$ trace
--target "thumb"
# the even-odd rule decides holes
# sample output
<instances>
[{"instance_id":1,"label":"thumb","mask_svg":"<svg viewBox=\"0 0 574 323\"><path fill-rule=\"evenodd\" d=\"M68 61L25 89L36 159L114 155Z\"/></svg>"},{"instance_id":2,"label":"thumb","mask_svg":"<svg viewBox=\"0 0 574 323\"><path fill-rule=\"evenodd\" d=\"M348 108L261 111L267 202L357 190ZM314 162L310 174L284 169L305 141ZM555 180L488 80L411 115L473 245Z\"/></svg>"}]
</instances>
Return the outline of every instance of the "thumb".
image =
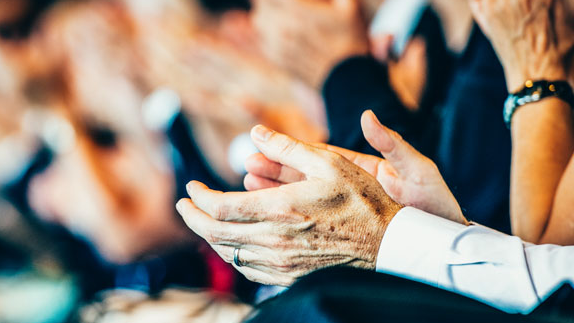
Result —
<instances>
[{"instance_id":1,"label":"thumb","mask_svg":"<svg viewBox=\"0 0 574 323\"><path fill-rule=\"evenodd\" d=\"M401 175L408 175L408 172L414 169L422 159L427 158L409 144L397 133L382 125L372 111L370 110L364 112L361 119L361 123L364 135L366 139L373 148L381 153L385 158L396 170Z\"/></svg>"},{"instance_id":2,"label":"thumb","mask_svg":"<svg viewBox=\"0 0 574 323\"><path fill-rule=\"evenodd\" d=\"M326 170L330 169L329 154L335 155L335 153L324 151L286 135L271 130L261 125L253 127L251 134L252 139L257 148L270 160L292 168L306 175L307 178L314 177L321 177L327 174Z\"/></svg>"}]
</instances>

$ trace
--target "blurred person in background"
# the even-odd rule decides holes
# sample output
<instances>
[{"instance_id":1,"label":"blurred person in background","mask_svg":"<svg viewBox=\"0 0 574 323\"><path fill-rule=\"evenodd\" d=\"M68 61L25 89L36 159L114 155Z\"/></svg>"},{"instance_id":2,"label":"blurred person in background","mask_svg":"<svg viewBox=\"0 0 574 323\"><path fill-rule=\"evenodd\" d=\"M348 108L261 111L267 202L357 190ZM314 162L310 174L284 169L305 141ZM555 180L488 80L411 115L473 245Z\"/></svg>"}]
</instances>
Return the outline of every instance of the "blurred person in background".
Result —
<instances>
[{"instance_id":1,"label":"blurred person in background","mask_svg":"<svg viewBox=\"0 0 574 323\"><path fill-rule=\"evenodd\" d=\"M253 322L280 321L301 321L349 322L384 318L417 322L423 320L441 322L446 320L542 322L567 321L572 318L573 285L572 264L573 246L539 245L467 222L434 163L407 144L398 134L381 125L375 115L370 111L363 114L361 121L365 139L387 159L380 159L331 146L303 143L261 126L253 128L252 136L267 162L254 169L251 179L265 189L244 193L212 191L199 183L189 183L188 188L191 199L179 201L178 207L188 226L211 243L221 256L254 281L290 286L295 279L321 268L339 266L361 268L368 271L337 269L315 274L293 286L280 301L272 302ZM523 210L521 221L543 220L555 225L533 227L544 232L543 239L572 238L572 182L571 175L574 93L570 84L574 26L572 18L573 10L571 1L525 1L470 0L475 17L492 42L504 66L509 92L504 121L512 128L514 148L513 195ZM473 298L505 312L498 311L470 300L402 280L368 273L374 270L420 281ZM440 218L404 205L415 206L444 218ZM541 218L530 216L544 210ZM397 284L397 289L389 288L386 283ZM527 318L510 313L530 314Z\"/></svg>"},{"instance_id":2,"label":"blurred person in background","mask_svg":"<svg viewBox=\"0 0 574 323\"><path fill-rule=\"evenodd\" d=\"M178 221L173 217L170 203L175 195L173 174L165 153L165 139L145 127L140 110L146 90L138 87L137 80L133 78L129 26L121 11L106 2L63 2L52 10L43 24L38 39L46 55L52 55L59 66L67 88L62 94L68 121L73 129L73 144L56 159L48 170L34 180L29 188L32 205L42 218L64 225L93 243L104 257L115 263L127 263L152 250L183 241L187 237L177 229Z\"/></svg>"},{"instance_id":3,"label":"blurred person in background","mask_svg":"<svg viewBox=\"0 0 574 323\"><path fill-rule=\"evenodd\" d=\"M137 44L142 64L139 70L143 78L151 87L172 89L180 96L183 111L188 119L195 143L212 172L233 187L241 186L242 175L241 166L232 168L228 160L233 159L228 153L228 148L235 137L246 132L256 123L272 123L299 138L307 138L312 141L323 141L326 133L322 124L317 95L296 82L282 71L268 62L259 51L259 40L249 24L249 6L243 1L203 1L175 0L171 1L150 1L146 3L135 1L123 1L133 17L137 32Z\"/></svg>"},{"instance_id":4,"label":"blurred person in background","mask_svg":"<svg viewBox=\"0 0 574 323\"><path fill-rule=\"evenodd\" d=\"M59 82L53 76L53 62L43 57L34 47L30 36L36 31L38 21L54 1L0 1L0 159L0 244L2 248L0 261L0 320L10 322L42 322L65 321L82 297L87 297L107 279L104 271L95 277L81 276L88 269L97 272L89 256L85 257L89 249L61 228L50 226L38 220L27 203L26 192L30 180L48 165L52 155L49 143L54 142L49 134L52 127L39 127L38 120L59 120L49 110L54 107ZM53 82L45 83L37 81L48 74Z\"/></svg>"},{"instance_id":5,"label":"blurred person in background","mask_svg":"<svg viewBox=\"0 0 574 323\"><path fill-rule=\"evenodd\" d=\"M153 291L171 283L205 288L209 283L204 261L190 235L182 229L181 220L174 215L175 183L167 160L165 138L143 128L140 115L141 94L129 78L129 68L119 60L115 66L103 63L102 59L112 61L129 51L131 47L119 48L115 42L126 36L121 26L124 21L119 19L109 28L107 19L120 18L112 6L92 3L66 3L50 12L39 31L35 20L30 37L13 37L2 45L2 63L7 73L2 73L2 112L11 118L2 118L2 153L5 161L1 165L3 195L34 223L34 228L40 232L32 244L53 245L67 266L61 269L78 275L78 286L71 284L69 296L73 306L77 287L88 298L102 288L127 287ZM111 264L97 259L91 250L94 246ZM71 305L64 294L57 297L63 307ZM54 320L48 312L33 319ZM14 232L15 237L25 240L25 235ZM233 283L223 280L222 284L230 288ZM8 308L2 308L2 315L9 315ZM81 20L74 20L67 13L76 15ZM2 213L5 221L11 213ZM56 233L43 238L45 232ZM167 253L166 259L156 257ZM82 239L77 241L70 233Z\"/></svg>"},{"instance_id":6,"label":"blurred person in background","mask_svg":"<svg viewBox=\"0 0 574 323\"><path fill-rule=\"evenodd\" d=\"M448 1L400 2L390 9L401 11L413 4L423 8L405 28L414 25L411 41L397 62L391 34L373 34L369 44L369 35L357 1L312 2L272 0L254 2L254 25L262 36L264 52L272 60L313 87L322 89L329 130L329 143L346 148L371 154L375 153L362 136L359 122L361 113L366 109L372 109L383 123L396 130L415 146L435 161L468 217L506 232L510 232L509 205L510 151L510 137L497 108L502 105L506 97L503 71L491 46L480 30L473 25L467 2L452 4ZM304 25L293 17L306 16ZM443 32L443 24L449 32L446 40ZM385 45L380 44L380 37L387 40ZM247 177L245 186L253 188ZM411 91L403 91L405 83ZM468 181L476 184L468 187Z\"/></svg>"},{"instance_id":7,"label":"blurred person in background","mask_svg":"<svg viewBox=\"0 0 574 323\"><path fill-rule=\"evenodd\" d=\"M137 15L118 2L89 1L85 2L67 1L58 4L43 20L27 44L32 53L10 63L26 71L41 62L40 72L24 75L21 86L11 90L25 96L27 101L18 103L21 111L33 110L31 128L40 129L49 128L50 158L21 183L17 199L35 217L46 223L58 224L95 248L107 261L89 260L84 275L96 277L92 288L125 287L156 291L171 283L202 287L209 285L228 291L234 284L229 274L221 276L221 265L210 264L209 255L200 255L193 239L174 215L173 202L176 196L174 174L182 160L170 160L170 144L182 155L189 154L190 141L203 140L203 148L196 144L193 158L183 159L183 168L192 168L181 180L210 178L224 188L236 185L213 163L227 164L226 151L229 144L217 137L230 138L264 119L306 140L321 141L325 131L298 107L297 85L285 85L293 82L270 64L260 63L251 48L242 43L240 35L227 35L229 27L217 27L226 11L219 7L211 14L193 2L181 2L162 14L159 23L172 20L172 30L156 24L157 31L146 30L139 34ZM149 73L145 62L167 63L153 51L147 52L136 46L137 36L154 41L175 40L168 54L178 59L171 62L177 71L187 71L173 76L167 68L156 74ZM146 97L159 86L178 88L184 103L177 106L176 116L163 117L167 124L149 124L149 112L172 109L174 100L152 104L154 96ZM177 13L189 12L191 6L212 23L207 28L186 16L176 20ZM245 95L245 107L227 111L219 103L236 99ZM185 99L196 92L210 100ZM225 86L221 83L233 70L235 76ZM199 24L203 29L200 37L193 33ZM210 152L224 146L220 155ZM235 55L234 50L243 46L243 52ZM208 126L215 119L216 128ZM197 109L190 113L186 106ZM185 124L194 126L191 132ZM206 69L201 75L199 67Z\"/></svg>"}]
</instances>

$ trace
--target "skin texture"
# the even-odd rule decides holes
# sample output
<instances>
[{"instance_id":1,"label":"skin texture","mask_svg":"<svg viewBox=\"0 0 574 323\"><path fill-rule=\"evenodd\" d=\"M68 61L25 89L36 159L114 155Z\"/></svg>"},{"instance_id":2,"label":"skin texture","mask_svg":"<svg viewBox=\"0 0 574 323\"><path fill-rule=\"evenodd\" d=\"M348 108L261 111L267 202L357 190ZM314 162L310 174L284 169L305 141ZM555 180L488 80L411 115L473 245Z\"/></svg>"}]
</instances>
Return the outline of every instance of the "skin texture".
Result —
<instances>
[{"instance_id":1,"label":"skin texture","mask_svg":"<svg viewBox=\"0 0 574 323\"><path fill-rule=\"evenodd\" d=\"M305 180L273 188L253 192L227 193L212 191L200 183L192 182L187 187L191 199L183 199L177 204L177 208L191 230L205 239L226 262L233 263L233 248L240 248L240 259L245 265L236 268L249 279L260 283L287 286L298 278L318 269L338 265L345 265L374 270L379 246L390 219L403 207L388 196L374 177L339 154L304 143L258 125L252 132L253 141L268 159L296 170L305 176Z\"/></svg>"},{"instance_id":2,"label":"skin texture","mask_svg":"<svg viewBox=\"0 0 574 323\"><path fill-rule=\"evenodd\" d=\"M574 149L574 131L572 125L571 107L563 101L556 99L547 99L540 102L526 105L516 111L512 124L513 151L511 189L511 213L513 233L530 242L537 243L551 243L569 245L574 243L574 196L571 192L571 188L574 183L574 168L572 160L572 153ZM473 13L486 35L490 38L505 69L509 91L513 92L522 88L525 80L568 80L567 73L574 41L573 14L573 2L568 0L475 0L470 2Z\"/></svg>"},{"instance_id":3,"label":"skin texture","mask_svg":"<svg viewBox=\"0 0 574 323\"><path fill-rule=\"evenodd\" d=\"M442 177L434 162L421 154L401 138L399 134L381 125L372 111L368 111L363 114L362 125L365 137L374 149L380 152L385 159L373 156L358 153L341 148L324 144L313 144L318 148L330 150L343 156L375 177L392 199L406 206L411 206L463 224L468 224L457 202ZM248 190L259 190L305 180L305 175L289 167L268 159L262 154L254 154L246 163L247 175L244 182L245 186Z\"/></svg>"},{"instance_id":4,"label":"skin texture","mask_svg":"<svg viewBox=\"0 0 574 323\"><path fill-rule=\"evenodd\" d=\"M490 39L505 69L506 78L509 92L514 92L522 88L526 80L548 79L553 80L563 80L567 79L565 64L564 60L574 44L572 14L573 5L570 0L470 0L470 6L475 18L484 32Z\"/></svg>"},{"instance_id":5,"label":"skin texture","mask_svg":"<svg viewBox=\"0 0 574 323\"><path fill-rule=\"evenodd\" d=\"M190 229L205 239L227 262L233 263L233 249L240 248L239 258L245 266L236 268L250 280L266 284L289 285L296 279L315 270L336 265L346 265L374 270L379 246L388 224L404 203L467 225L458 205L433 162L419 153L394 132L381 125L372 112L368 111L363 115L362 124L365 136L372 146L383 154L387 160L323 144L307 144L260 126L253 128L252 138L262 153L254 155L246 164L249 173L245 180L246 187L253 191L244 193L223 193L210 190L201 183L191 182L187 189L192 199L182 199L176 206Z\"/></svg>"},{"instance_id":6,"label":"skin texture","mask_svg":"<svg viewBox=\"0 0 574 323\"><path fill-rule=\"evenodd\" d=\"M309 0L254 0L253 26L260 37L262 50L270 60L300 79L313 88L319 88L329 72L338 63L346 58L356 55L366 54L369 50L366 25L362 16L359 3L355 0L335 0L331 1Z\"/></svg>"}]
</instances>

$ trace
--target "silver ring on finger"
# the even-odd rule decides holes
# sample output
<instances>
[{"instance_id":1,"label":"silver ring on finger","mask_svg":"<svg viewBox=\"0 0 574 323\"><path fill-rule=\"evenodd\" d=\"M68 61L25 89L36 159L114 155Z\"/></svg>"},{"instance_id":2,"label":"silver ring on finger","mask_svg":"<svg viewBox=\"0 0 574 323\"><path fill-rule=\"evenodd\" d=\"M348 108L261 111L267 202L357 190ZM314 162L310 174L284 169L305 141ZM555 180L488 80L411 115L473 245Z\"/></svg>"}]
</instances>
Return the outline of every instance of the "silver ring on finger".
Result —
<instances>
[{"instance_id":1,"label":"silver ring on finger","mask_svg":"<svg viewBox=\"0 0 574 323\"><path fill-rule=\"evenodd\" d=\"M239 253L240 249L239 248L235 248L233 254L233 260L234 264L238 267L240 267L244 266L244 263L241 262L239 258Z\"/></svg>"}]
</instances>

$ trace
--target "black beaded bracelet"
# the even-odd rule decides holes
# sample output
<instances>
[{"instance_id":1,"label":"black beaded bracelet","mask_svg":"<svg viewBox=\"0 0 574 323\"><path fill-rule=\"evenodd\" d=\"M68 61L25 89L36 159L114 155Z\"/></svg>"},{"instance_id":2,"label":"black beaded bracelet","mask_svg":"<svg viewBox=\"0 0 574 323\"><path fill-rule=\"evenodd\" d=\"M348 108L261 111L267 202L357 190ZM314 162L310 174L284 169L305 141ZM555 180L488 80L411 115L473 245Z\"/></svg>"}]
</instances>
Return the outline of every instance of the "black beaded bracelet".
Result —
<instances>
[{"instance_id":1,"label":"black beaded bracelet","mask_svg":"<svg viewBox=\"0 0 574 323\"><path fill-rule=\"evenodd\" d=\"M534 81L530 80L526 81L523 89L515 93L509 95L505 103L503 113L504 121L510 130L512 118L518 108L527 104L530 103L538 102L546 98L553 97L558 98L564 101L574 108L574 93L570 84L566 81L544 81L546 80Z\"/></svg>"}]
</instances>

